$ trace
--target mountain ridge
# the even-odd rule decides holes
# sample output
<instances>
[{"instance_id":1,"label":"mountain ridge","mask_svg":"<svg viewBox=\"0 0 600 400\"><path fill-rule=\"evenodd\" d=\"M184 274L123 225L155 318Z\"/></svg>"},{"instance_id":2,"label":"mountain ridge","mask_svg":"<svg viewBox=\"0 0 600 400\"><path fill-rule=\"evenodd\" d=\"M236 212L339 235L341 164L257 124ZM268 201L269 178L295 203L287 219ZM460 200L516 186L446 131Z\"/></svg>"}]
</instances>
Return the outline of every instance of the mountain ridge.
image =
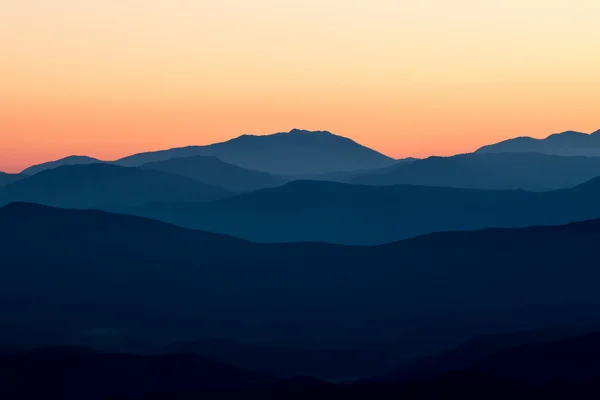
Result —
<instances>
[{"instance_id":1,"label":"mountain ridge","mask_svg":"<svg viewBox=\"0 0 600 400\"><path fill-rule=\"evenodd\" d=\"M567 131L559 133L555 133L541 139L524 136L509 139L492 144L484 146L476 150L475 153L520 152L537 152L547 154L565 156L573 156L575 155L600 157L600 129L590 134L574 131Z\"/></svg>"},{"instance_id":2,"label":"mountain ridge","mask_svg":"<svg viewBox=\"0 0 600 400\"><path fill-rule=\"evenodd\" d=\"M104 163L93 163L78 165L63 165L53 169L46 170L11 184L0 189L0 204L16 201L35 202L49 205L78 208L91 208L109 205L134 205L163 200L188 201L208 201L231 195L227 190L204 184L183 176L170 174L165 172L118 166Z\"/></svg>"},{"instance_id":3,"label":"mountain ridge","mask_svg":"<svg viewBox=\"0 0 600 400\"><path fill-rule=\"evenodd\" d=\"M115 161L118 165L136 166L150 162L197 155L212 155L226 162L249 169L276 174L312 174L373 168L391 165L395 160L343 136L335 135L327 131L307 131L295 129L289 132L282 132L269 135L242 135L226 141L202 146L190 146L159 151L135 154Z\"/></svg>"},{"instance_id":4,"label":"mountain ridge","mask_svg":"<svg viewBox=\"0 0 600 400\"><path fill-rule=\"evenodd\" d=\"M349 180L348 183L376 185L408 184L501 190L512 189L521 189L533 191L545 191L571 187L589 180L600 175L600 158L580 156L564 156L526 152L505 152L501 153L469 153L446 157L432 157L407 163L400 163L387 168L368 171Z\"/></svg>"},{"instance_id":5,"label":"mountain ridge","mask_svg":"<svg viewBox=\"0 0 600 400\"><path fill-rule=\"evenodd\" d=\"M280 176L263 172L243 168L225 162L214 156L190 156L192 157L175 158L164 161L153 162L141 165L140 168L158 170L175 174L189 177L203 183L224 188L233 192L247 192L259 189L277 186L284 184L286 180Z\"/></svg>"},{"instance_id":6,"label":"mountain ridge","mask_svg":"<svg viewBox=\"0 0 600 400\"><path fill-rule=\"evenodd\" d=\"M112 210L161 220L183 226L231 235L262 243L295 242L322 242L358 245L371 245L382 244L433 232L478 229L488 227L522 227L532 225L555 225L600 217L600 208L595 200L600 196L600 178L596 178L573 188L539 193L520 190L491 190L409 185L372 186L308 180L291 182L282 186L226 198L205 204L179 204L157 203L132 208Z\"/></svg>"},{"instance_id":7,"label":"mountain ridge","mask_svg":"<svg viewBox=\"0 0 600 400\"><path fill-rule=\"evenodd\" d=\"M227 336L234 340L288 344L349 346L358 342L395 340L407 352L421 352L437 343L465 339L483 328L513 330L534 324L566 323L569 318L583 318L572 312L528 312L523 320L511 309L560 305L564 307L600 302L596 284L599 273L594 263L576 261L594 259L600 230L600 220L562 226L438 233L381 246L349 246L303 243L264 245L200 231L190 230L142 218L95 211L61 209L21 203L0 209L0 240L3 244L3 262L0 271L0 301L14 306L0 310L0 317L6 322L72 324L85 330L107 328L136 333L152 341L185 341ZM508 319L497 316L502 310L511 311Z\"/></svg>"},{"instance_id":8,"label":"mountain ridge","mask_svg":"<svg viewBox=\"0 0 600 400\"><path fill-rule=\"evenodd\" d=\"M23 170L22 173L28 175L33 175L38 173L49 169L53 169L61 166L70 165L84 165L96 163L105 163L107 162L95 158L81 155L72 155L57 160L45 162L40 164L33 165Z\"/></svg>"}]
</instances>

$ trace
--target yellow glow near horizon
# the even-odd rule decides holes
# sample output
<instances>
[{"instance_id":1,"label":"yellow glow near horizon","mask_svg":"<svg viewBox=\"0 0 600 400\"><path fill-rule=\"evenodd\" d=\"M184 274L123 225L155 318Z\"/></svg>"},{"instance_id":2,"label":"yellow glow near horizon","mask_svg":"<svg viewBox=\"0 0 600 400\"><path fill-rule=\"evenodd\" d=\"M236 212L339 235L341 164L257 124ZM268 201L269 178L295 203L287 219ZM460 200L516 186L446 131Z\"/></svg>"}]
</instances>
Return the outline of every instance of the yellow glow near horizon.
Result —
<instances>
[{"instance_id":1,"label":"yellow glow near horizon","mask_svg":"<svg viewBox=\"0 0 600 400\"><path fill-rule=\"evenodd\" d=\"M592 0L103 0L5 0L0 3L0 170L17 171L30 164L77 153L109 159L140 151L225 140L243 133L271 133L295 128L331 130L395 157L439 155L470 151L484 144L520 135L541 136L568 129L590 132L600 128L600 1Z\"/></svg>"}]
</instances>

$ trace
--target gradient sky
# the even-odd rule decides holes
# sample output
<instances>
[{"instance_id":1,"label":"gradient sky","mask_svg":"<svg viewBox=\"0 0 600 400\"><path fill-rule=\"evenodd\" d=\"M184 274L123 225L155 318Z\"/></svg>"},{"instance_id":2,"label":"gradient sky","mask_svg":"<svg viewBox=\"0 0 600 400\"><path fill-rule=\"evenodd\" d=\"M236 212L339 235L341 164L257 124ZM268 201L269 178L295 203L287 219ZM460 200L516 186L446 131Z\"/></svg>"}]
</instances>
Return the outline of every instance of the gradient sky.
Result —
<instances>
[{"instance_id":1,"label":"gradient sky","mask_svg":"<svg viewBox=\"0 0 600 400\"><path fill-rule=\"evenodd\" d=\"M245 133L270 133L298 128L331 130L395 157L441 155L471 151L481 145L520 135L539 137L565 130L593 131L600 128L600 0L87 0L0 0L0 170L17 171L30 164L78 153L111 160L134 152L224 140Z\"/></svg>"}]
</instances>

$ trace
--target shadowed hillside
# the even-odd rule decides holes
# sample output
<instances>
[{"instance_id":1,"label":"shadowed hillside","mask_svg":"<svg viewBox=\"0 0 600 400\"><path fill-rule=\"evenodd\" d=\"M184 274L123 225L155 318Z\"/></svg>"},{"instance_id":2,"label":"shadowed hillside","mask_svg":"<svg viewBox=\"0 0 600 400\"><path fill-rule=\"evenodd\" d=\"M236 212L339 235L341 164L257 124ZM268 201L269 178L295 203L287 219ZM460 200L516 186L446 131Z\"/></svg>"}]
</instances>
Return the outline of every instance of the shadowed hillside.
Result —
<instances>
[{"instance_id":1,"label":"shadowed hillside","mask_svg":"<svg viewBox=\"0 0 600 400\"><path fill-rule=\"evenodd\" d=\"M381 185L407 184L450 187L507 190L518 189L540 191L572 187L596 177L600 175L600 158L576 156L572 157L520 152L521 153L482 153L464 154L448 157L432 157L410 163L398 164L388 168L373 171L353 178L348 182L358 184Z\"/></svg>"},{"instance_id":2,"label":"shadowed hillside","mask_svg":"<svg viewBox=\"0 0 600 400\"><path fill-rule=\"evenodd\" d=\"M164 161L148 163L141 166L141 168L166 172L185 176L206 184L222 187L233 192L247 192L259 189L283 185L287 181L279 176L257 171L245 169L222 161L215 157L207 156L193 156L195 157L177 158Z\"/></svg>"},{"instance_id":3,"label":"shadowed hillside","mask_svg":"<svg viewBox=\"0 0 600 400\"><path fill-rule=\"evenodd\" d=\"M575 188L543 193L534 193L522 191L492 191L419 186L368 186L310 181L296 181L277 188L267 189L206 204L154 204L133 208L121 208L117 211L158 219L187 227L229 234L258 242L281 242L314 241L347 244L379 244L439 231L478 229L489 227L514 227L561 224L600 217L600 207L597 201L600 196L600 179L595 179Z\"/></svg>"},{"instance_id":4,"label":"shadowed hillside","mask_svg":"<svg viewBox=\"0 0 600 400\"><path fill-rule=\"evenodd\" d=\"M600 236L600 222L592 221L564 226L440 233L377 247L354 247L317 244L259 245L229 237L185 229L150 220L101 212L64 210L26 204L12 204L0 210L0 240L3 245L3 260L0 270L0 304L11 305L0 310L2 321L24 324L119 329L156 341L182 341L224 337L245 341L301 345L342 347L360 342L401 342L405 353L422 352L462 340L484 330L513 330L589 318L578 312L582 305L600 303L596 282L600 276L594 261ZM539 310L520 314L514 309ZM596 308L588 314L598 316Z\"/></svg>"},{"instance_id":5,"label":"shadowed hillside","mask_svg":"<svg viewBox=\"0 0 600 400\"><path fill-rule=\"evenodd\" d=\"M9 174L2 172L0 172L0 188L7 185L15 182L19 180L24 178L25 176L21 174Z\"/></svg>"},{"instance_id":6,"label":"shadowed hillside","mask_svg":"<svg viewBox=\"0 0 600 400\"><path fill-rule=\"evenodd\" d=\"M49 397L59 399L90 399L137 398L150 394L232 389L245 386L269 383L273 380L258 374L215 362L196 356L181 354L162 356L141 356L129 354L105 354L82 348L46 348L27 353L4 356L0 356L0 396L4 399L29 399Z\"/></svg>"},{"instance_id":7,"label":"shadowed hillside","mask_svg":"<svg viewBox=\"0 0 600 400\"><path fill-rule=\"evenodd\" d=\"M64 166L41 172L0 189L0 204L15 201L33 202L47 205L80 208L91 208L112 205L140 205L155 201L174 201L178 202L195 201L209 201L228 196L230 193L224 189L203 184L186 177L155 171L104 164Z\"/></svg>"}]
</instances>

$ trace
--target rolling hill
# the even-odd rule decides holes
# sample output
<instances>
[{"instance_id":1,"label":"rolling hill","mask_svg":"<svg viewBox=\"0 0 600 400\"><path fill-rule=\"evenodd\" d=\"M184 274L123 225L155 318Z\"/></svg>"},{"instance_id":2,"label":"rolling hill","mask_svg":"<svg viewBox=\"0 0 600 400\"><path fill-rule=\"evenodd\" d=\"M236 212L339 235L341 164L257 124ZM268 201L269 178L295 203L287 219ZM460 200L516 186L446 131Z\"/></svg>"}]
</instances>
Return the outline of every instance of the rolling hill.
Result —
<instances>
[{"instance_id":1,"label":"rolling hill","mask_svg":"<svg viewBox=\"0 0 600 400\"><path fill-rule=\"evenodd\" d=\"M271 378L192 355L178 354L159 356L101 353L85 348L58 347L38 349L27 353L9 355L0 355L0 396L4 399L31 399L48 397L66 399L87 399L102 400L111 398L143 398L150 394L168 393L172 394L193 391L208 391L232 389L273 382Z\"/></svg>"},{"instance_id":2,"label":"rolling hill","mask_svg":"<svg viewBox=\"0 0 600 400\"><path fill-rule=\"evenodd\" d=\"M73 155L75 156L70 156L57 160L35 165L25 169L22 173L29 175L33 175L43 171L56 168L61 166L70 165L85 165L106 162L97 159L85 156L77 156Z\"/></svg>"},{"instance_id":3,"label":"rolling hill","mask_svg":"<svg viewBox=\"0 0 600 400\"><path fill-rule=\"evenodd\" d=\"M405 184L470 188L504 190L518 189L540 191L572 187L596 177L600 175L600 158L577 156L567 157L537 153L522 153L480 153L464 154L448 157L432 157L373 171L351 179L348 183L375 185L386 185Z\"/></svg>"},{"instance_id":4,"label":"rolling hill","mask_svg":"<svg viewBox=\"0 0 600 400\"><path fill-rule=\"evenodd\" d=\"M475 152L483 154L506 152L534 152L554 155L569 156L585 156L600 157L600 129L596 132L589 134L573 131L569 131L553 134L543 139L537 139L529 137L519 137L507 140L480 148Z\"/></svg>"},{"instance_id":5,"label":"rolling hill","mask_svg":"<svg viewBox=\"0 0 600 400\"><path fill-rule=\"evenodd\" d=\"M6 186L0 190L0 203L20 201L75 208L93 208L105 206L127 206L140 205L157 201L171 201L184 202L209 201L228 196L231 193L224 189L200 183L190 178L158 171L122 167L108 164L90 164L86 165L68 165L44 171Z\"/></svg>"},{"instance_id":6,"label":"rolling hill","mask_svg":"<svg viewBox=\"0 0 600 400\"><path fill-rule=\"evenodd\" d=\"M479 229L489 227L521 227L533 225L554 225L600 217L600 207L597 200L600 196L600 178L574 188L540 193L520 191L501 191L403 185L387 186L368 186L312 181L296 181L279 187L236 196L205 204L179 204L157 203L139 207L115 208L111 210L156 219L187 227L232 235L258 242L285 242L314 241L345 244L379 244L439 231Z\"/></svg>"},{"instance_id":7,"label":"rolling hill","mask_svg":"<svg viewBox=\"0 0 600 400\"><path fill-rule=\"evenodd\" d=\"M152 220L97 211L55 209L38 205L15 203L0 209L0 242L3 246L0 270L0 305L0 317L4 322L84 329L112 328L135 333L151 341L168 343L219 337L251 342L341 346L368 341L382 343L392 339L404 345L404 351L418 352L454 340L463 340L484 329L513 330L582 318L573 309L600 302L597 283L600 276L595 259L600 238L600 221L590 221L563 226L439 233L381 246L361 247L315 244L262 245L220 235L180 228ZM530 310L520 315L515 309Z\"/></svg>"},{"instance_id":8,"label":"rolling hill","mask_svg":"<svg viewBox=\"0 0 600 400\"><path fill-rule=\"evenodd\" d=\"M279 176L262 172L245 169L222 161L215 157L207 156L195 156L191 157L170 159L168 160L144 164L139 168L161 171L188 177L203 183L224 188L233 192L247 192L264 188L279 186L285 184L286 180Z\"/></svg>"},{"instance_id":9,"label":"rolling hill","mask_svg":"<svg viewBox=\"0 0 600 400\"><path fill-rule=\"evenodd\" d=\"M250 135L244 135L228 141L205 146L194 146L137 154L116 161L117 164L127 166L138 166L152 162L163 161L174 158L181 158L195 156L213 156L228 163L249 169L280 175L316 174L340 171L349 171L389 166L393 164L395 160L344 137L335 135L326 131L307 131L295 129L291 131L262 136Z\"/></svg>"},{"instance_id":10,"label":"rolling hill","mask_svg":"<svg viewBox=\"0 0 600 400\"><path fill-rule=\"evenodd\" d=\"M0 188L7 185L15 182L19 180L24 178L25 176L21 174L10 174L2 172L0 172Z\"/></svg>"}]
</instances>

